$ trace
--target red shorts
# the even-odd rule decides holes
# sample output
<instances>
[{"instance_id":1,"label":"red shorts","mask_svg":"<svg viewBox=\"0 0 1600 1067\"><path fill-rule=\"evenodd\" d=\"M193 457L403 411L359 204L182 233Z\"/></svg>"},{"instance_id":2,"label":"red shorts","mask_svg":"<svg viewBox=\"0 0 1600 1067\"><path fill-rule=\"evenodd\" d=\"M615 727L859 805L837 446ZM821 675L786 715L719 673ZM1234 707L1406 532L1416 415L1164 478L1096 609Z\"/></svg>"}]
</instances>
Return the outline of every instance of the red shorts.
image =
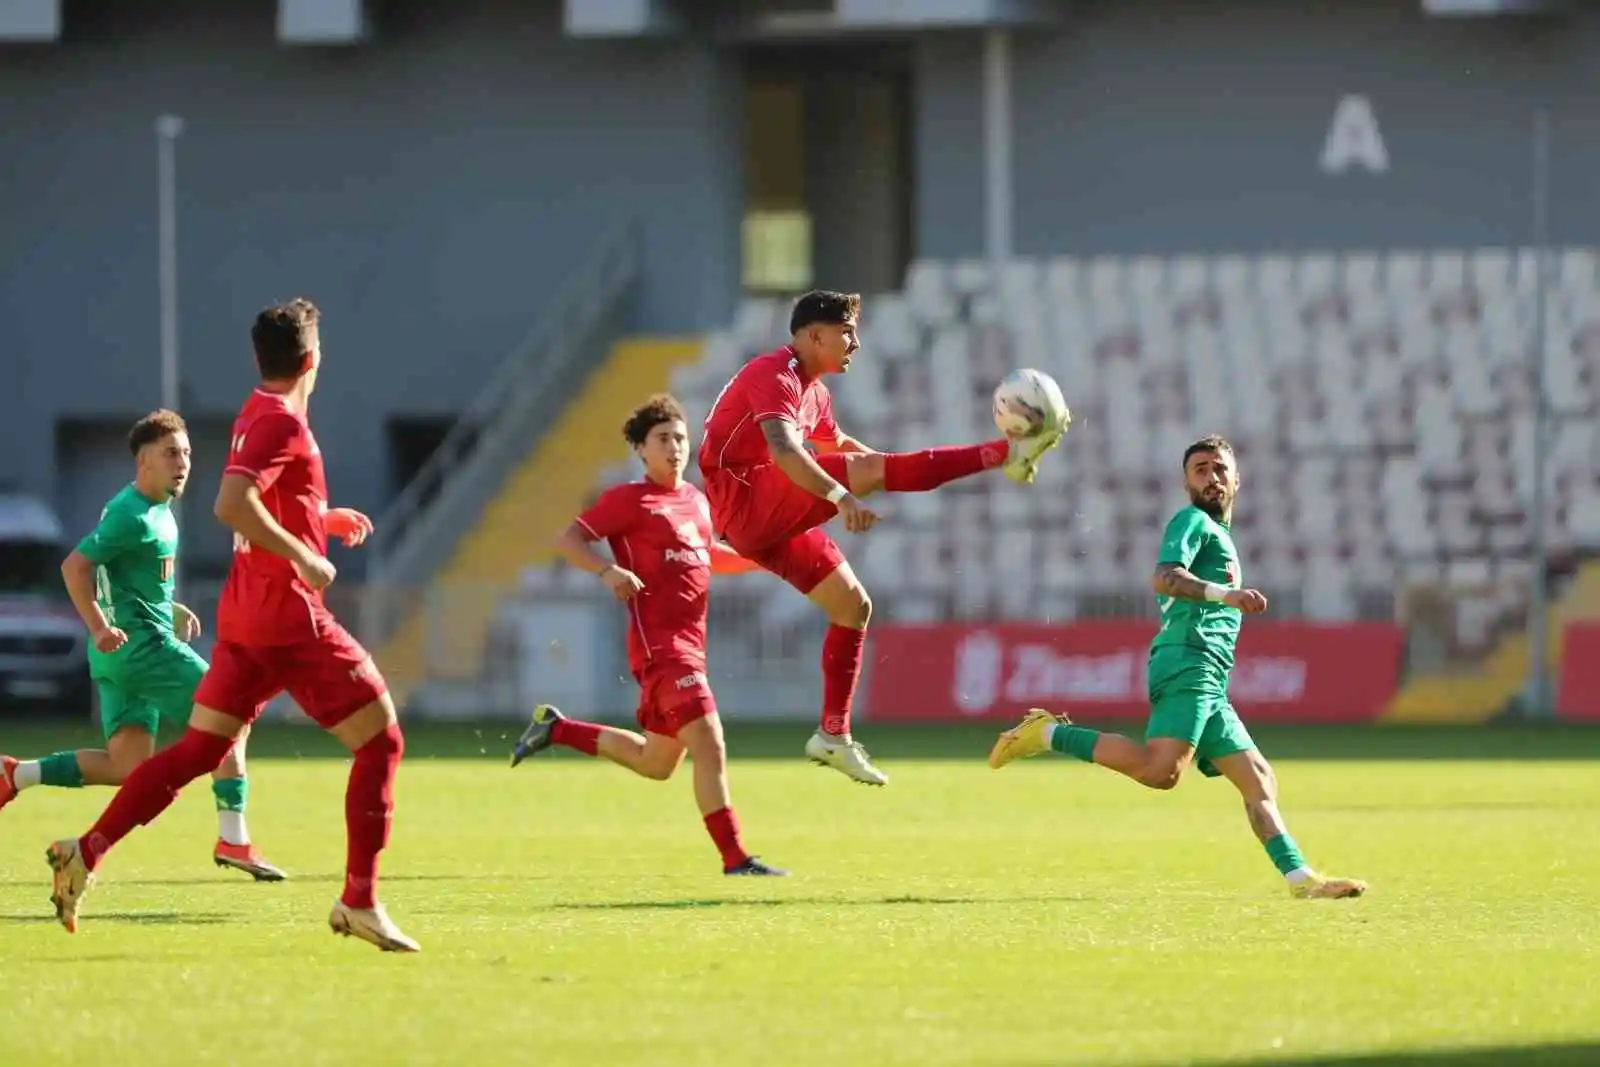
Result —
<instances>
[{"instance_id":1,"label":"red shorts","mask_svg":"<svg viewBox=\"0 0 1600 1067\"><path fill-rule=\"evenodd\" d=\"M387 692L387 684L364 648L337 623L318 640L285 646L249 646L221 640L215 644L209 669L195 694L195 703L252 723L272 698L285 690L318 725L330 729Z\"/></svg>"},{"instance_id":2,"label":"red shorts","mask_svg":"<svg viewBox=\"0 0 1600 1067\"><path fill-rule=\"evenodd\" d=\"M684 726L717 713L714 697L703 669L681 664L665 663L646 667L635 675L641 691L636 717L639 727L648 732L675 738Z\"/></svg>"},{"instance_id":3,"label":"red shorts","mask_svg":"<svg viewBox=\"0 0 1600 1067\"><path fill-rule=\"evenodd\" d=\"M711 507L714 530L737 552L779 577L804 594L809 594L819 583L845 562L843 552L821 528L838 514L837 506L800 488L775 465L767 464L731 471L717 470L706 476L706 492ZM848 457L840 452L814 456L819 465L837 481L848 486Z\"/></svg>"}]
</instances>

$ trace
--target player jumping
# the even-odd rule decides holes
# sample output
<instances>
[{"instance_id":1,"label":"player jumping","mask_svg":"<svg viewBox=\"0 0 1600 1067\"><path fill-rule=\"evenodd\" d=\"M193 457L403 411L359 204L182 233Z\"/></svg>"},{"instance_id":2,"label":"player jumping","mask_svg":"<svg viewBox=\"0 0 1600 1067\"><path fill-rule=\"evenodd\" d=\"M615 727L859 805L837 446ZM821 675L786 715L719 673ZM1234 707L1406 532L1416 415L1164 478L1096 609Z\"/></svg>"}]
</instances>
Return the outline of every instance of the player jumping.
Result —
<instances>
[{"instance_id":1,"label":"player jumping","mask_svg":"<svg viewBox=\"0 0 1600 1067\"><path fill-rule=\"evenodd\" d=\"M696 800L727 875L768 876L788 874L753 857L744 848L728 788L723 730L706 675L707 602L711 574L748 572L756 566L714 539L706 497L682 477L691 451L684 415L675 398L659 394L634 411L623 425L623 435L643 463L646 478L610 488L563 532L556 547L573 566L597 575L629 609L628 648L630 668L641 690L636 719L645 734L566 718L550 704L536 707L531 724L514 747L512 766L555 743L609 759L648 779L667 780L677 771L686 751L692 759ZM608 542L613 558L608 560L590 546L601 539Z\"/></svg>"},{"instance_id":2,"label":"player jumping","mask_svg":"<svg viewBox=\"0 0 1600 1067\"><path fill-rule=\"evenodd\" d=\"M347 844L346 880L328 920L335 933L359 937L387 951L418 951L419 945L396 928L375 896L379 855L388 840L393 811L393 785L404 741L384 680L365 650L344 630L325 605L322 592L337 575L325 552L330 535L357 546L371 533L371 521L353 509L328 509L323 461L305 415L321 361L317 308L301 298L260 312L250 332L261 381L233 424L228 461L213 511L234 533L234 555L218 609L218 636L212 664L200 684L185 736L134 770L100 818L84 836L57 841L48 848L58 918L69 932L76 932L79 906L104 855L138 825L149 823L168 807L185 784L217 768L269 700L283 691L354 754L344 803Z\"/></svg>"},{"instance_id":3,"label":"player jumping","mask_svg":"<svg viewBox=\"0 0 1600 1067\"><path fill-rule=\"evenodd\" d=\"M199 617L174 599L174 571L180 531L170 503L182 495L190 472L191 448L183 418L161 409L137 421L127 438L136 462L136 478L105 505L98 525L64 561L61 572L71 599L90 632L89 669L97 689L105 749L58 752L38 760L21 761L0 754L0 809L21 791L37 785L77 788L89 785L117 785L154 753L159 726L186 724L206 663L187 643L201 634ZM213 774L213 792L219 817L219 836L213 855L215 865L242 870L260 881L281 881L285 874L262 857L250 840L245 818L247 788L243 737Z\"/></svg>"},{"instance_id":4,"label":"player jumping","mask_svg":"<svg viewBox=\"0 0 1600 1067\"><path fill-rule=\"evenodd\" d=\"M858 348L859 295L814 290L798 298L791 313L791 343L750 361L723 387L707 419L699 459L716 533L740 554L786 581L822 609L830 623L822 647L823 701L820 727L805 745L807 757L865 784L884 785L888 779L851 735L850 720L872 601L836 544L820 527L839 514L852 534L867 531L878 519L859 499L876 491L921 492L997 467L1017 483L1032 483L1041 456L1059 442L1071 419L1053 417L1028 437L905 453L878 453L843 432L835 421L825 375L846 372Z\"/></svg>"},{"instance_id":5,"label":"player jumping","mask_svg":"<svg viewBox=\"0 0 1600 1067\"><path fill-rule=\"evenodd\" d=\"M1308 866L1278 811L1276 777L1226 696L1242 614L1266 611L1267 598L1255 589L1243 588L1239 559L1229 530L1239 478L1233 449L1225 439L1211 435L1188 447L1182 461L1190 504L1170 520L1152 581L1163 620L1149 652L1148 691L1151 710L1144 744L1123 736L1071 725L1069 718L1033 708L1018 726L1001 734L988 757L992 768L1049 750L1105 766L1155 790L1172 789L1192 759L1206 777L1225 776L1241 793L1249 823L1295 897L1314 899L1360 897L1368 887L1359 880L1325 877Z\"/></svg>"}]
</instances>

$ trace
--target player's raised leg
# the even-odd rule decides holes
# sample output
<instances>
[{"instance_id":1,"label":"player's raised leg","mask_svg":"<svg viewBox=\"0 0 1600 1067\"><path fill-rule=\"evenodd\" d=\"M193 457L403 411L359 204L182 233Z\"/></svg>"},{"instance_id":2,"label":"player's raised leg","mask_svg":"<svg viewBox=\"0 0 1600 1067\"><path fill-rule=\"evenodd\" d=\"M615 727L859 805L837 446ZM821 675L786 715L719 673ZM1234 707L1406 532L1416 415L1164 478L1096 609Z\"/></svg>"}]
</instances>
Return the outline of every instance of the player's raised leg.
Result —
<instances>
[{"instance_id":1,"label":"player's raised leg","mask_svg":"<svg viewBox=\"0 0 1600 1067\"><path fill-rule=\"evenodd\" d=\"M998 769L1018 759L1053 751L1108 768L1152 789L1163 790L1174 788L1193 759L1195 746L1185 738L1154 736L1142 743L1126 736L1074 725L1068 716L1035 708L1015 727L1002 733L997 739L989 754L989 765Z\"/></svg>"},{"instance_id":2,"label":"player's raised leg","mask_svg":"<svg viewBox=\"0 0 1600 1067\"><path fill-rule=\"evenodd\" d=\"M529 757L554 746L565 747L586 755L602 757L624 767L645 778L664 781L672 777L683 759L684 747L674 738L654 733L641 733L617 727L569 718L553 705L541 704L534 709L531 722L514 746L511 763L513 768Z\"/></svg>"},{"instance_id":3,"label":"player's raised leg","mask_svg":"<svg viewBox=\"0 0 1600 1067\"><path fill-rule=\"evenodd\" d=\"M1361 880L1325 876L1312 869L1306 862L1295 840L1289 833L1277 803L1278 788L1275 773L1266 758L1255 747L1213 757L1211 763L1240 791L1251 828L1264 847L1269 857L1285 879L1292 895L1305 899L1338 899L1359 897L1367 891L1367 884Z\"/></svg>"}]
</instances>

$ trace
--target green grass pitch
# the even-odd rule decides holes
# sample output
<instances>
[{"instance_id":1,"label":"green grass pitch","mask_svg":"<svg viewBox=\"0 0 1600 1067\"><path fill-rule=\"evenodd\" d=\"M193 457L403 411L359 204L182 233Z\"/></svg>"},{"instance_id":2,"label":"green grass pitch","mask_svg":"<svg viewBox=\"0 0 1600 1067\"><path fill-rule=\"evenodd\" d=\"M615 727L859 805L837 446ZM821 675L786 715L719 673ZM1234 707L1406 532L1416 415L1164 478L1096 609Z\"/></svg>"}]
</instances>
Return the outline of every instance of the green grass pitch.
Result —
<instances>
[{"instance_id":1,"label":"green grass pitch","mask_svg":"<svg viewBox=\"0 0 1600 1067\"><path fill-rule=\"evenodd\" d=\"M734 796L751 848L796 873L790 880L725 880L694 810L687 778L651 784L601 762L544 755L513 772L504 765L513 727L413 729L382 896L425 953L399 958L330 934L324 922L342 871L344 764L327 741L297 728L263 726L254 754L251 823L255 838L294 880L265 886L210 866L215 819L202 783L110 857L74 938L54 924L42 851L48 840L84 829L110 792L33 789L0 814L0 1063L75 1063L692 1065L696 1064L1040 1065L1049 1064L1600 1064L1600 732L1493 729L1419 731L1259 730L1264 749L1277 760L1289 824L1319 868L1371 880L1373 894L1357 902L1294 902L1251 836L1229 786L1192 777L1171 794L1151 794L1102 770L1048 755L995 773L982 762L994 729L859 731L894 779L886 790L863 789L798 757L808 726L732 727ZM0 725L0 750L33 756L86 736L71 729Z\"/></svg>"}]
</instances>

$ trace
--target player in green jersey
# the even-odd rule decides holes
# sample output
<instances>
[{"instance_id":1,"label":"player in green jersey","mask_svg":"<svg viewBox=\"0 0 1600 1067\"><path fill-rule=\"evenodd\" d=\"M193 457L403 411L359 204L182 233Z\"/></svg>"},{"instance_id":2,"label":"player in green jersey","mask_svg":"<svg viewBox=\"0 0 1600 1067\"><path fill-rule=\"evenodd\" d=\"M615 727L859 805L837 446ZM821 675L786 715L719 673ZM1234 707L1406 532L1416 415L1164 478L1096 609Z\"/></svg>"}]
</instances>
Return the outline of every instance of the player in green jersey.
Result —
<instances>
[{"instance_id":1,"label":"player in green jersey","mask_svg":"<svg viewBox=\"0 0 1600 1067\"><path fill-rule=\"evenodd\" d=\"M1144 742L1072 725L1068 717L1033 708L1018 726L1001 734L988 757L992 767L1050 750L1113 769L1152 789L1172 789L1192 760L1207 777L1226 777L1241 793L1250 824L1295 897L1318 899L1357 897L1368 889L1362 881L1321 876L1306 863L1278 810L1275 772L1255 744L1226 695L1242 615L1266 611L1267 598L1257 590L1243 587L1239 558L1229 530L1239 481L1234 450L1224 438L1209 436L1188 447L1182 462L1190 504L1169 521L1152 581L1162 615L1161 627L1151 644L1147 686L1151 709Z\"/></svg>"},{"instance_id":2,"label":"player in green jersey","mask_svg":"<svg viewBox=\"0 0 1600 1067\"><path fill-rule=\"evenodd\" d=\"M98 692L106 749L59 752L31 762L0 755L0 809L31 786L119 785L137 765L152 757L162 722L183 731L189 720L194 694L208 664L187 644L200 634L199 617L174 599L174 568L180 531L170 501L182 495L191 464L191 449L182 417L161 409L135 423L128 440L136 461L136 479L108 502L94 531L83 539L62 565L63 578L76 608L90 631L89 668ZM220 832L213 858L217 865L241 870L262 881L282 881L284 873L263 859L249 838L245 817L247 786L242 737L213 777Z\"/></svg>"}]
</instances>

